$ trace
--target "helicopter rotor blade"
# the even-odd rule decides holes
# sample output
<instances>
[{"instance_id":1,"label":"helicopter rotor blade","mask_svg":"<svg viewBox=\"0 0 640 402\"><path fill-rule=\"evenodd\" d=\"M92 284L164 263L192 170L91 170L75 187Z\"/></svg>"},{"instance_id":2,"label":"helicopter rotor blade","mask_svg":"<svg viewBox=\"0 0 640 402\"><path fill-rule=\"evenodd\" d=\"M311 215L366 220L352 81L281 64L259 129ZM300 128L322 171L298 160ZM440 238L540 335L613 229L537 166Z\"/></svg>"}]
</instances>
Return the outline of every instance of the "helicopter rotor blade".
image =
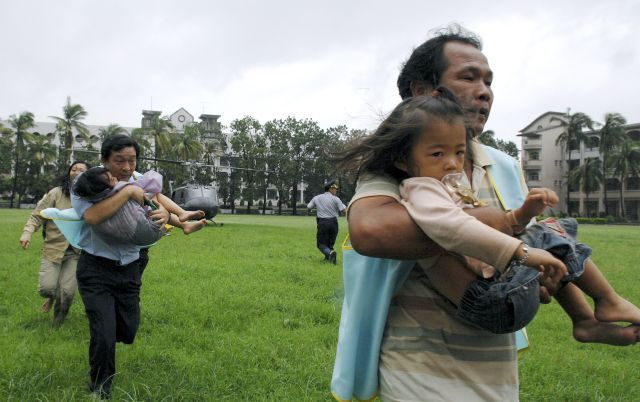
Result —
<instances>
[{"instance_id":1,"label":"helicopter rotor blade","mask_svg":"<svg viewBox=\"0 0 640 402\"><path fill-rule=\"evenodd\" d=\"M213 168L217 170L225 168L236 170L252 171L270 173L275 173L275 171L266 170L262 169L256 169L246 168L227 166L218 166L210 164L205 164L197 162L171 160L159 158L147 157L140 156L138 159L160 162L179 164L186 166L203 167L209 167ZM89 153L93 153L100 154L100 151L89 150L81 149L65 149L68 151L84 152Z\"/></svg>"}]
</instances>

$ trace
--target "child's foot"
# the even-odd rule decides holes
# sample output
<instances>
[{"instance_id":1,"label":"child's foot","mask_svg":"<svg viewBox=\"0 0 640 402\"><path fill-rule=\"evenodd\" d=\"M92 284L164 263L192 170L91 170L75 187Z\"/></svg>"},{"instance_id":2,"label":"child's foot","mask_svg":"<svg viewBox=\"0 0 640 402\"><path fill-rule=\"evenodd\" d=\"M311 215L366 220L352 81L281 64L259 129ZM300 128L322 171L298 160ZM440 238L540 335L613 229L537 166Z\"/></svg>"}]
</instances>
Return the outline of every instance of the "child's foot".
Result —
<instances>
[{"instance_id":1,"label":"child's foot","mask_svg":"<svg viewBox=\"0 0 640 402\"><path fill-rule=\"evenodd\" d=\"M178 216L178 217L181 222L185 222L191 220L199 220L204 219L205 215L204 211L200 210L196 210L198 211L185 211L179 215Z\"/></svg>"},{"instance_id":2,"label":"child's foot","mask_svg":"<svg viewBox=\"0 0 640 402\"><path fill-rule=\"evenodd\" d=\"M640 338L640 326L636 325L631 325L624 327L609 323L600 322L595 319L586 319L574 323L573 332L573 336L577 341L585 343L599 343L617 346L625 346L635 344Z\"/></svg>"},{"instance_id":3,"label":"child's foot","mask_svg":"<svg viewBox=\"0 0 640 402\"><path fill-rule=\"evenodd\" d=\"M194 232L199 230L206 226L206 219L202 219L197 221L184 222L182 227L183 233L187 235Z\"/></svg>"},{"instance_id":4,"label":"child's foot","mask_svg":"<svg viewBox=\"0 0 640 402\"><path fill-rule=\"evenodd\" d=\"M610 299L599 299L595 304L594 314L597 320L603 322L625 322L637 324L640 324L640 309L627 300L616 294L614 298Z\"/></svg>"},{"instance_id":5,"label":"child's foot","mask_svg":"<svg viewBox=\"0 0 640 402\"><path fill-rule=\"evenodd\" d=\"M45 298L45 299L41 307L41 311L44 313L48 313L52 307L54 302L54 299L52 298Z\"/></svg>"}]
</instances>

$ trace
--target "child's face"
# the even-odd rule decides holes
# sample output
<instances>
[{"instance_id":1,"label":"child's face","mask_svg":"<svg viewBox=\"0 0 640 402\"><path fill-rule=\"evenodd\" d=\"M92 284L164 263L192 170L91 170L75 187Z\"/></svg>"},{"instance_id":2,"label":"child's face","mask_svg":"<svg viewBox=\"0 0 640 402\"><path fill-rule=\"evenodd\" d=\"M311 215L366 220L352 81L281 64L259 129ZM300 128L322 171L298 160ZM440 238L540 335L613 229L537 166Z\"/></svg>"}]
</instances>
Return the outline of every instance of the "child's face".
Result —
<instances>
[{"instance_id":1,"label":"child's face","mask_svg":"<svg viewBox=\"0 0 640 402\"><path fill-rule=\"evenodd\" d=\"M466 128L461 122L449 122L439 119L431 119L423 133L417 138L410 152L409 159L406 163L398 163L397 167L405 171L412 177L430 177L440 180L448 174L462 172L464 165L466 146Z\"/></svg>"},{"instance_id":2,"label":"child's face","mask_svg":"<svg viewBox=\"0 0 640 402\"><path fill-rule=\"evenodd\" d=\"M118 178L114 176L109 172L107 171L105 174L107 178L107 182L109 186L109 187L113 188L118 182Z\"/></svg>"}]
</instances>

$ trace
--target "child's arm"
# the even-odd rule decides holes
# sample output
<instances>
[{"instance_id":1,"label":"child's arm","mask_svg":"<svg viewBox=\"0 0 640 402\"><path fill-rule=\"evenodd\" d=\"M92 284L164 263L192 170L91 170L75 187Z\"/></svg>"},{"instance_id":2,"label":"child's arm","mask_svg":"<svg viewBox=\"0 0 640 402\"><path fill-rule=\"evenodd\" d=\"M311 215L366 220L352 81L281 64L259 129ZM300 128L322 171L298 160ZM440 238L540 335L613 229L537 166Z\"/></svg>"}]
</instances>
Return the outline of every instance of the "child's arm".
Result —
<instances>
[{"instance_id":1,"label":"child's arm","mask_svg":"<svg viewBox=\"0 0 640 402\"><path fill-rule=\"evenodd\" d=\"M421 229L433 240L446 250L462 255L473 257L495 267L502 272L508 267L513 259L522 259L522 264L538 269L542 266L547 267L556 275L556 271L566 273L566 267L549 253L543 250L537 249L526 250L521 241L498 231L486 225L464 212L453 200L443 184L437 180L429 178L412 178L404 181L401 186L402 202L411 216Z\"/></svg>"},{"instance_id":2,"label":"child's arm","mask_svg":"<svg viewBox=\"0 0 640 402\"><path fill-rule=\"evenodd\" d=\"M522 206L514 211L508 212L513 217L512 221L515 234L522 232L533 218L541 214L548 207L557 205L559 199L557 195L554 191L547 188L533 188L528 194Z\"/></svg>"}]
</instances>

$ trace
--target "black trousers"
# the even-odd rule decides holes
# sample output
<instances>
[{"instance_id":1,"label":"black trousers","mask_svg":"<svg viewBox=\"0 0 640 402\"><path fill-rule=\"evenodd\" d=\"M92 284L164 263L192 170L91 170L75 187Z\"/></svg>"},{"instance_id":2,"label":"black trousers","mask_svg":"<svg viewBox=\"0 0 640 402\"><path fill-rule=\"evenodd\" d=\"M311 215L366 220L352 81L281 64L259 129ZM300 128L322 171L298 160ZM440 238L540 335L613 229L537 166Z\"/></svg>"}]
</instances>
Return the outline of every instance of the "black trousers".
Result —
<instances>
[{"instance_id":1,"label":"black trousers","mask_svg":"<svg viewBox=\"0 0 640 402\"><path fill-rule=\"evenodd\" d=\"M333 250L338 232L338 222L337 218L317 218L317 248L328 258L330 252Z\"/></svg>"},{"instance_id":2,"label":"black trousers","mask_svg":"<svg viewBox=\"0 0 640 402\"><path fill-rule=\"evenodd\" d=\"M90 336L89 355L91 387L96 390L109 395L115 371L115 362L116 342L133 343L140 321L140 313L139 298L141 283L140 259L124 266L119 266L115 261L90 254L83 251L79 258L76 274L79 292L83 301L89 322Z\"/></svg>"}]
</instances>

